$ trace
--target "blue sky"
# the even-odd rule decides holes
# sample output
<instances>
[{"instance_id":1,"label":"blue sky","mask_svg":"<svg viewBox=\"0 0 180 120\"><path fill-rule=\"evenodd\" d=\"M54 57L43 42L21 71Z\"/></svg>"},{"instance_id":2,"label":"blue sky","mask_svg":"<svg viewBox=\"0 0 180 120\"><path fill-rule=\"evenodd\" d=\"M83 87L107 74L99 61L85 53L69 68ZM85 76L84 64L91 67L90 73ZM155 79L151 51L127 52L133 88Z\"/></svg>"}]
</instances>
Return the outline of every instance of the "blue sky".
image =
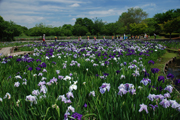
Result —
<instances>
[{"instance_id":1,"label":"blue sky","mask_svg":"<svg viewBox=\"0 0 180 120\"><path fill-rule=\"evenodd\" d=\"M117 21L119 17L123 12L127 12L127 9L132 7L137 8L142 8L143 10L144 11L148 13L149 18L153 17L156 13L161 13L165 12L170 9L175 9L180 8L180 0L125 0L72 0L0 0L0 14L4 19L4 20L8 21L12 20L13 21L17 24L31 28L33 27L37 24L42 22L43 24L48 25L52 25L53 27L57 27L61 26L65 24L70 24L74 25L76 18L82 18L86 17L92 19L97 17L97 18L101 19L105 22L109 23Z\"/></svg>"}]
</instances>

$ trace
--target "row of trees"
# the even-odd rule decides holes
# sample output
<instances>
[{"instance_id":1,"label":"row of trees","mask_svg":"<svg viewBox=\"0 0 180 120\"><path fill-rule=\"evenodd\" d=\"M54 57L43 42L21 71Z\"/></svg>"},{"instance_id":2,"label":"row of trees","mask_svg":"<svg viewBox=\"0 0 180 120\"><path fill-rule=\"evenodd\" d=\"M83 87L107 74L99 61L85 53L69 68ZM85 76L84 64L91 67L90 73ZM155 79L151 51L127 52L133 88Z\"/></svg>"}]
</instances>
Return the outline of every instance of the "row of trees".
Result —
<instances>
[{"instance_id":1,"label":"row of trees","mask_svg":"<svg viewBox=\"0 0 180 120\"><path fill-rule=\"evenodd\" d=\"M28 32L28 28L20 25L15 24L13 21L5 21L0 15L0 40L13 40L14 36L18 36L22 34L22 33L27 34Z\"/></svg>"},{"instance_id":2,"label":"row of trees","mask_svg":"<svg viewBox=\"0 0 180 120\"><path fill-rule=\"evenodd\" d=\"M29 29L26 27L15 24L13 21L4 21L4 20L0 15L0 39L7 40L13 40L14 35L15 36L40 36L45 33L47 37L48 36L82 36L86 35L88 36L93 35L97 35L97 39L99 35L110 35L125 34L123 33L134 35L138 35L146 33L151 35L154 33L159 34L157 33L164 32L169 33L176 32L180 33L180 9L172 10L170 10L164 13L158 13L152 18L147 18L148 14L145 12L140 8L131 8L126 12L122 13L119 17L118 21L117 21L113 23L107 23L102 21L102 19L94 18L96 19L82 18L77 18L74 25L69 24L65 24L61 27L62 26L56 27L54 27L50 25L44 25L43 23L37 24L36 23L35 27Z\"/></svg>"}]
</instances>

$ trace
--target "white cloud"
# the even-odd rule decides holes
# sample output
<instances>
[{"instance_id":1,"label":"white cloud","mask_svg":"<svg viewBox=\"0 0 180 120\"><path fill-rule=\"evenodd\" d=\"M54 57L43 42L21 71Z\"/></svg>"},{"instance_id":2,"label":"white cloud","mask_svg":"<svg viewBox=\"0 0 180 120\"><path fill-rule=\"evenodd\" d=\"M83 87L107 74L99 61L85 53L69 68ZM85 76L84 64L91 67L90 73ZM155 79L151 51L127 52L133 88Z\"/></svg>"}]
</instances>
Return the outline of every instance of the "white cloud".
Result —
<instances>
[{"instance_id":1,"label":"white cloud","mask_svg":"<svg viewBox=\"0 0 180 120\"><path fill-rule=\"evenodd\" d=\"M150 7L156 7L156 4L152 3L150 3L148 4L142 5L141 8Z\"/></svg>"},{"instance_id":2,"label":"white cloud","mask_svg":"<svg viewBox=\"0 0 180 120\"><path fill-rule=\"evenodd\" d=\"M75 18L70 19L74 21L77 19Z\"/></svg>"},{"instance_id":3,"label":"white cloud","mask_svg":"<svg viewBox=\"0 0 180 120\"><path fill-rule=\"evenodd\" d=\"M44 18L45 17L35 16L19 15L5 15L2 17L6 20L13 20L14 22L23 23L31 24L32 23L42 21Z\"/></svg>"},{"instance_id":4,"label":"white cloud","mask_svg":"<svg viewBox=\"0 0 180 120\"><path fill-rule=\"evenodd\" d=\"M126 11L123 9L122 10L116 9L111 9L102 11L101 10L99 11L90 11L88 16L87 17L89 18L102 17L112 16L117 15L118 16L122 14L122 13Z\"/></svg>"},{"instance_id":5,"label":"white cloud","mask_svg":"<svg viewBox=\"0 0 180 120\"><path fill-rule=\"evenodd\" d=\"M72 7L76 7L81 6L77 3L76 3L72 5L70 6Z\"/></svg>"},{"instance_id":6,"label":"white cloud","mask_svg":"<svg viewBox=\"0 0 180 120\"><path fill-rule=\"evenodd\" d=\"M89 14L94 14L92 15L96 14L96 15L100 14L103 15L101 14L105 15L109 15L115 12L114 11L113 9L110 9L106 11L90 11Z\"/></svg>"}]
</instances>

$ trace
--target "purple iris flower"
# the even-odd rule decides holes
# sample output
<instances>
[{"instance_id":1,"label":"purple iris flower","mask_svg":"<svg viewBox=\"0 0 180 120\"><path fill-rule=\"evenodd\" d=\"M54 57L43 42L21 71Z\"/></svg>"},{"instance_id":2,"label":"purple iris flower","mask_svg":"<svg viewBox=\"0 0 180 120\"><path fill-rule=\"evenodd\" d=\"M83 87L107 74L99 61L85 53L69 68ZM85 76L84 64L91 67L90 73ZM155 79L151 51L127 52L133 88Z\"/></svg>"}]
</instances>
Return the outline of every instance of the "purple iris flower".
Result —
<instances>
[{"instance_id":1,"label":"purple iris flower","mask_svg":"<svg viewBox=\"0 0 180 120\"><path fill-rule=\"evenodd\" d=\"M122 94L126 94L128 91L122 88L120 88L118 94L119 95L122 97Z\"/></svg>"},{"instance_id":2,"label":"purple iris flower","mask_svg":"<svg viewBox=\"0 0 180 120\"><path fill-rule=\"evenodd\" d=\"M148 83L151 83L151 80L147 78L142 78L144 79L139 82L142 83L146 86Z\"/></svg>"},{"instance_id":3,"label":"purple iris flower","mask_svg":"<svg viewBox=\"0 0 180 120\"><path fill-rule=\"evenodd\" d=\"M175 81L175 85L178 85L180 83L180 79L178 79Z\"/></svg>"},{"instance_id":4,"label":"purple iris flower","mask_svg":"<svg viewBox=\"0 0 180 120\"><path fill-rule=\"evenodd\" d=\"M132 95L136 94L136 89L132 89L128 92L131 93Z\"/></svg>"},{"instance_id":5,"label":"purple iris flower","mask_svg":"<svg viewBox=\"0 0 180 120\"><path fill-rule=\"evenodd\" d=\"M172 93L173 87L171 85L167 85L166 88L163 89L169 91L169 93Z\"/></svg>"},{"instance_id":6,"label":"purple iris flower","mask_svg":"<svg viewBox=\"0 0 180 120\"><path fill-rule=\"evenodd\" d=\"M74 74L70 73L69 75L72 76Z\"/></svg>"},{"instance_id":7,"label":"purple iris flower","mask_svg":"<svg viewBox=\"0 0 180 120\"><path fill-rule=\"evenodd\" d=\"M46 68L44 67L46 67L46 63L42 63L42 67Z\"/></svg>"},{"instance_id":8,"label":"purple iris flower","mask_svg":"<svg viewBox=\"0 0 180 120\"><path fill-rule=\"evenodd\" d=\"M174 77L174 75L170 73L167 75L168 80L169 79L171 78L172 80Z\"/></svg>"},{"instance_id":9,"label":"purple iris flower","mask_svg":"<svg viewBox=\"0 0 180 120\"><path fill-rule=\"evenodd\" d=\"M19 62L22 61L22 60L23 59L19 58L15 61Z\"/></svg>"},{"instance_id":10,"label":"purple iris flower","mask_svg":"<svg viewBox=\"0 0 180 120\"><path fill-rule=\"evenodd\" d=\"M151 104L148 105L151 106L154 111L157 106L158 108L158 105L154 105L154 106Z\"/></svg>"},{"instance_id":11,"label":"purple iris flower","mask_svg":"<svg viewBox=\"0 0 180 120\"><path fill-rule=\"evenodd\" d=\"M29 67L28 70L31 71L34 69L31 67Z\"/></svg>"},{"instance_id":12,"label":"purple iris flower","mask_svg":"<svg viewBox=\"0 0 180 120\"><path fill-rule=\"evenodd\" d=\"M126 61L125 63L124 61L124 65L127 65Z\"/></svg>"},{"instance_id":13,"label":"purple iris flower","mask_svg":"<svg viewBox=\"0 0 180 120\"><path fill-rule=\"evenodd\" d=\"M12 77L10 76L7 78L10 79Z\"/></svg>"},{"instance_id":14,"label":"purple iris flower","mask_svg":"<svg viewBox=\"0 0 180 120\"><path fill-rule=\"evenodd\" d=\"M37 59L36 62L41 62L41 60L39 59Z\"/></svg>"},{"instance_id":15,"label":"purple iris flower","mask_svg":"<svg viewBox=\"0 0 180 120\"><path fill-rule=\"evenodd\" d=\"M59 74L58 79L62 79L61 80L65 77L60 75Z\"/></svg>"},{"instance_id":16,"label":"purple iris flower","mask_svg":"<svg viewBox=\"0 0 180 120\"><path fill-rule=\"evenodd\" d=\"M98 77L100 75L96 74L95 76Z\"/></svg>"},{"instance_id":17,"label":"purple iris flower","mask_svg":"<svg viewBox=\"0 0 180 120\"><path fill-rule=\"evenodd\" d=\"M164 99L164 96L161 94L157 95L156 94L154 98L157 99L155 100L160 99L160 100Z\"/></svg>"},{"instance_id":18,"label":"purple iris flower","mask_svg":"<svg viewBox=\"0 0 180 120\"><path fill-rule=\"evenodd\" d=\"M13 58L13 56L9 56L8 58Z\"/></svg>"},{"instance_id":19,"label":"purple iris flower","mask_svg":"<svg viewBox=\"0 0 180 120\"><path fill-rule=\"evenodd\" d=\"M52 63L55 64L57 63L53 61Z\"/></svg>"},{"instance_id":20,"label":"purple iris flower","mask_svg":"<svg viewBox=\"0 0 180 120\"><path fill-rule=\"evenodd\" d=\"M108 57L104 56L104 60L105 59Z\"/></svg>"},{"instance_id":21,"label":"purple iris flower","mask_svg":"<svg viewBox=\"0 0 180 120\"><path fill-rule=\"evenodd\" d=\"M40 64L41 65L37 65L42 68L43 66Z\"/></svg>"},{"instance_id":22,"label":"purple iris flower","mask_svg":"<svg viewBox=\"0 0 180 120\"><path fill-rule=\"evenodd\" d=\"M106 88L109 92L110 88L110 84L108 83L103 83L101 87L99 87L101 95L102 93L103 95L106 91Z\"/></svg>"},{"instance_id":23,"label":"purple iris flower","mask_svg":"<svg viewBox=\"0 0 180 120\"><path fill-rule=\"evenodd\" d=\"M163 106L165 108L169 107L170 105L170 101L166 100L168 99L163 99L159 104Z\"/></svg>"},{"instance_id":24,"label":"purple iris flower","mask_svg":"<svg viewBox=\"0 0 180 120\"><path fill-rule=\"evenodd\" d=\"M154 73L154 74L159 72L159 69L157 68L151 68L151 72Z\"/></svg>"},{"instance_id":25,"label":"purple iris flower","mask_svg":"<svg viewBox=\"0 0 180 120\"><path fill-rule=\"evenodd\" d=\"M143 102L141 105L140 103L140 107L139 112L142 112L143 110L147 111L145 112L148 113L147 106L147 104L146 106Z\"/></svg>"},{"instance_id":26,"label":"purple iris flower","mask_svg":"<svg viewBox=\"0 0 180 120\"><path fill-rule=\"evenodd\" d=\"M158 79L159 83L161 81L163 81L163 84L165 79L164 76L159 76Z\"/></svg>"},{"instance_id":27,"label":"purple iris flower","mask_svg":"<svg viewBox=\"0 0 180 120\"><path fill-rule=\"evenodd\" d=\"M54 76L53 79L50 80L51 83L57 82L57 80Z\"/></svg>"},{"instance_id":28,"label":"purple iris flower","mask_svg":"<svg viewBox=\"0 0 180 120\"><path fill-rule=\"evenodd\" d=\"M166 98L170 98L171 97L169 93L165 93L164 96Z\"/></svg>"},{"instance_id":29,"label":"purple iris flower","mask_svg":"<svg viewBox=\"0 0 180 120\"><path fill-rule=\"evenodd\" d=\"M37 67L36 68L37 71L41 71L41 68Z\"/></svg>"},{"instance_id":30,"label":"purple iris flower","mask_svg":"<svg viewBox=\"0 0 180 120\"><path fill-rule=\"evenodd\" d=\"M102 74L107 77L109 74L107 73Z\"/></svg>"},{"instance_id":31,"label":"purple iris flower","mask_svg":"<svg viewBox=\"0 0 180 120\"><path fill-rule=\"evenodd\" d=\"M72 117L76 119L77 117L77 120L81 120L81 119L83 115L80 114L76 112L77 113L73 113ZM71 120L73 120L72 118Z\"/></svg>"},{"instance_id":32,"label":"purple iris flower","mask_svg":"<svg viewBox=\"0 0 180 120\"><path fill-rule=\"evenodd\" d=\"M109 63L109 61L104 61L106 62L104 63L108 65Z\"/></svg>"},{"instance_id":33,"label":"purple iris flower","mask_svg":"<svg viewBox=\"0 0 180 120\"><path fill-rule=\"evenodd\" d=\"M115 72L118 74L121 72L118 70Z\"/></svg>"},{"instance_id":34,"label":"purple iris flower","mask_svg":"<svg viewBox=\"0 0 180 120\"><path fill-rule=\"evenodd\" d=\"M86 102L84 105L85 109L87 106Z\"/></svg>"},{"instance_id":35,"label":"purple iris flower","mask_svg":"<svg viewBox=\"0 0 180 120\"><path fill-rule=\"evenodd\" d=\"M144 75L144 77L149 77L149 72L148 74L145 70Z\"/></svg>"},{"instance_id":36,"label":"purple iris flower","mask_svg":"<svg viewBox=\"0 0 180 120\"><path fill-rule=\"evenodd\" d=\"M151 60L147 63L149 64L153 64L154 66L154 61Z\"/></svg>"}]
</instances>

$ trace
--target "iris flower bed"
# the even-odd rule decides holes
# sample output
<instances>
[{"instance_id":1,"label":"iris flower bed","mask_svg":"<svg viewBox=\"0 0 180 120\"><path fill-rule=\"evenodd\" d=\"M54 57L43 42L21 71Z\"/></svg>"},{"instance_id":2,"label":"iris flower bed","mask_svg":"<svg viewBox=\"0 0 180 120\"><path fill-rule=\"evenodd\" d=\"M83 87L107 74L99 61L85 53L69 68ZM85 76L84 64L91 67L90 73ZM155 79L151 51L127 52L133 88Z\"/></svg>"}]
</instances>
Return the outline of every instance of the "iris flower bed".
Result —
<instances>
[{"instance_id":1,"label":"iris flower bed","mask_svg":"<svg viewBox=\"0 0 180 120\"><path fill-rule=\"evenodd\" d=\"M58 119L62 120L75 119L81 120L88 119L106 120L127 119L178 119L180 108L180 104L174 100L175 92L168 79L172 79L171 74L166 78L162 76L158 76L159 69L150 67L158 57L165 53L164 47L160 44L147 42L121 41L109 42L107 40L93 43L89 42L85 43L81 42L53 42L45 45L43 44L35 44L26 46L34 49L34 55L15 56L11 56L0 58L0 83L1 87L0 96L0 119L16 119L21 120L50 119Z\"/></svg>"}]
</instances>

